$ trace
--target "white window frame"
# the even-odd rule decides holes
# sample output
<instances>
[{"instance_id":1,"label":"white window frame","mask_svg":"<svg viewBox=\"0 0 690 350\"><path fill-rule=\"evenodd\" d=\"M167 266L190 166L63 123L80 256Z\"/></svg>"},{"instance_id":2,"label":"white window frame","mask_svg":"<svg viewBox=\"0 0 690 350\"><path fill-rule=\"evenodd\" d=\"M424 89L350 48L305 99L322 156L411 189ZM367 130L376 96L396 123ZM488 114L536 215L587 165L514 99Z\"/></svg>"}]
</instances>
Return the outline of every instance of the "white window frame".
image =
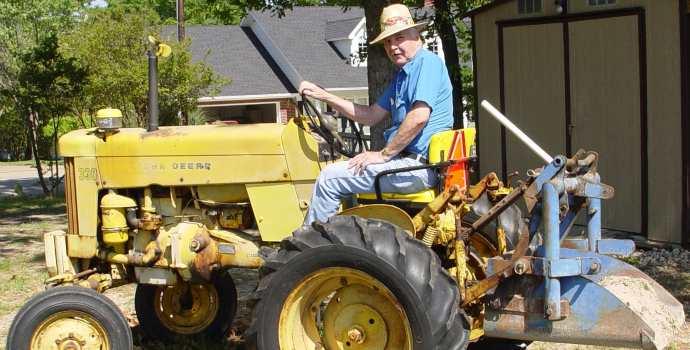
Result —
<instances>
[{"instance_id":1,"label":"white window frame","mask_svg":"<svg viewBox=\"0 0 690 350\"><path fill-rule=\"evenodd\" d=\"M587 4L592 7L599 7L616 5L616 0L587 0Z\"/></svg>"},{"instance_id":2,"label":"white window frame","mask_svg":"<svg viewBox=\"0 0 690 350\"><path fill-rule=\"evenodd\" d=\"M244 103L238 102L240 103L227 103L211 104L198 106L198 108L202 108L223 107L231 106L260 105L275 105L276 109L276 116L275 123L282 123L281 119L281 113L280 102L254 102Z\"/></svg>"},{"instance_id":3,"label":"white window frame","mask_svg":"<svg viewBox=\"0 0 690 350\"><path fill-rule=\"evenodd\" d=\"M544 0L518 0L517 3L518 10L518 14L522 15L526 15L542 13L544 10ZM529 5L531 5L531 10L528 10Z\"/></svg>"}]
</instances>

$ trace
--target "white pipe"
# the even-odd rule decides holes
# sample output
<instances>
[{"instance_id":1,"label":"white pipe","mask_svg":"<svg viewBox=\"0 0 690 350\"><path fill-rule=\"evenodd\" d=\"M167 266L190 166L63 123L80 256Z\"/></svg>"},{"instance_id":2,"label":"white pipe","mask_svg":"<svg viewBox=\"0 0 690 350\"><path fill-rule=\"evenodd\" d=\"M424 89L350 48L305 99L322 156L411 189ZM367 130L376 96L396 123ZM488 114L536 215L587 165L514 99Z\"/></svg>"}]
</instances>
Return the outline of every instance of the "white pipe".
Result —
<instances>
[{"instance_id":1,"label":"white pipe","mask_svg":"<svg viewBox=\"0 0 690 350\"><path fill-rule=\"evenodd\" d=\"M486 100L481 101L481 106L488 112L498 121L509 130L534 152L547 163L551 163L553 161L553 157L552 157L514 124L504 115Z\"/></svg>"}]
</instances>

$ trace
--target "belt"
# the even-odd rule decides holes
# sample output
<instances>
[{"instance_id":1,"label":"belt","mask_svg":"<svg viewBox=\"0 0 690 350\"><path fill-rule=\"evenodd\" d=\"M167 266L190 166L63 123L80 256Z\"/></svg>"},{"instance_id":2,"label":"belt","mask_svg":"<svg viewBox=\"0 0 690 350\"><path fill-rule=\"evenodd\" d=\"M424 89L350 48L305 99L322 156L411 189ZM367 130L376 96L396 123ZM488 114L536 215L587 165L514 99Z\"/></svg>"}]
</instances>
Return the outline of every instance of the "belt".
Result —
<instances>
[{"instance_id":1,"label":"belt","mask_svg":"<svg viewBox=\"0 0 690 350\"><path fill-rule=\"evenodd\" d=\"M406 151L403 151L398 154L402 157L413 159L418 161L421 163L428 164L428 159L423 156L420 154L410 152Z\"/></svg>"}]
</instances>

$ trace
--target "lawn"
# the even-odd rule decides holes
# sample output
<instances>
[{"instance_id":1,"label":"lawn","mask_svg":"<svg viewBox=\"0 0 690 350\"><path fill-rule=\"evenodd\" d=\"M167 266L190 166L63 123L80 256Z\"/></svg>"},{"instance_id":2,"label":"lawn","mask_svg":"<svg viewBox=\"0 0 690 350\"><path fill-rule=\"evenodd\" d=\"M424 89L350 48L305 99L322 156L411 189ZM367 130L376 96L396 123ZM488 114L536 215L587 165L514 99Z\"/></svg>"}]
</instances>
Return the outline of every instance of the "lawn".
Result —
<instances>
[{"instance_id":1,"label":"lawn","mask_svg":"<svg viewBox=\"0 0 690 350\"><path fill-rule=\"evenodd\" d=\"M0 161L0 166L35 166L35 161L33 160L24 160L20 161ZM49 160L43 160L41 161L44 166L48 165ZM63 164L63 160L57 160L58 164L62 165Z\"/></svg>"}]
</instances>

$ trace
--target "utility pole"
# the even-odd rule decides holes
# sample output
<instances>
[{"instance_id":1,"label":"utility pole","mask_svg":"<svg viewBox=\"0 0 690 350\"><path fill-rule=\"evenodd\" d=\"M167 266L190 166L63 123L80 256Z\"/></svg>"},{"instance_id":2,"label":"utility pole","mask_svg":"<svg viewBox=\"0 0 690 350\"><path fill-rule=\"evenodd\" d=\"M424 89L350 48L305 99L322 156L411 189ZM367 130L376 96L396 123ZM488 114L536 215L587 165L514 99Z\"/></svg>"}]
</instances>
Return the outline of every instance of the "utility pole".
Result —
<instances>
[{"instance_id":1,"label":"utility pole","mask_svg":"<svg viewBox=\"0 0 690 350\"><path fill-rule=\"evenodd\" d=\"M177 29L177 33L178 43L183 42L185 38L185 33L184 18L185 20L184 11L184 0L176 0L176 11ZM178 110L178 115L179 125L189 125L189 120L187 111Z\"/></svg>"},{"instance_id":2,"label":"utility pole","mask_svg":"<svg viewBox=\"0 0 690 350\"><path fill-rule=\"evenodd\" d=\"M183 41L185 37L184 17L184 0L176 0L176 12L177 28L177 32L178 42L182 42Z\"/></svg>"}]
</instances>

